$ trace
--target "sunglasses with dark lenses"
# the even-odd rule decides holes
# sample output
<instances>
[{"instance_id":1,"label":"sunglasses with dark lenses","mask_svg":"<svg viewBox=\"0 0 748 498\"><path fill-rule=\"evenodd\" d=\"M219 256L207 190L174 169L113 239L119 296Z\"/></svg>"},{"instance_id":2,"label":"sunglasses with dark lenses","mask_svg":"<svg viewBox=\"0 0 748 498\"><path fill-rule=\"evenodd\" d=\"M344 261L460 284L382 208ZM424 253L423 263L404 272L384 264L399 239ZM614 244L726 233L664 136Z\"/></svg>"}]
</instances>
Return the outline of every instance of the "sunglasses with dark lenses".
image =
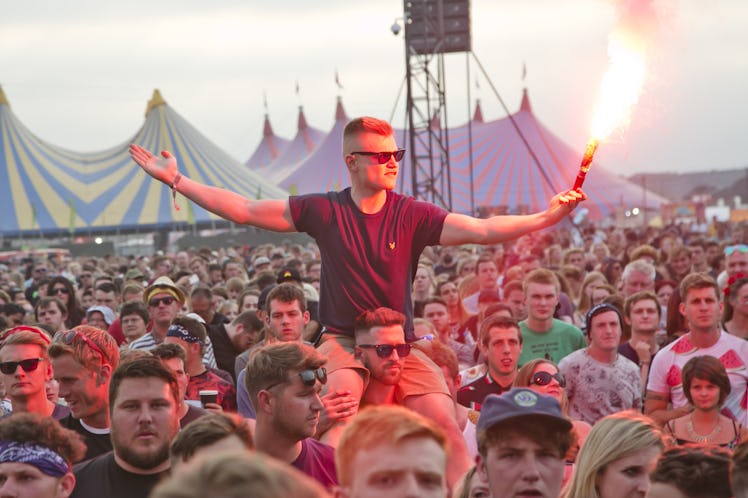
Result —
<instances>
[{"instance_id":1,"label":"sunglasses with dark lenses","mask_svg":"<svg viewBox=\"0 0 748 498\"><path fill-rule=\"evenodd\" d=\"M11 375L15 373L19 365L26 373L34 371L38 368L39 362L44 360L41 358L30 358L19 361L14 361L4 362L0 363L0 372L7 375Z\"/></svg>"},{"instance_id":2,"label":"sunglasses with dark lenses","mask_svg":"<svg viewBox=\"0 0 748 498\"><path fill-rule=\"evenodd\" d=\"M375 152L361 151L351 152L351 154L354 154L374 157L379 164L383 164L387 163L392 156L397 161L401 161L405 153L405 149L398 149L397 151L389 152Z\"/></svg>"},{"instance_id":3,"label":"sunglasses with dark lenses","mask_svg":"<svg viewBox=\"0 0 748 498\"><path fill-rule=\"evenodd\" d=\"M305 386L313 387L317 379L320 383L324 385L327 381L327 377L326 368L320 367L314 370L303 370L299 372L299 376Z\"/></svg>"},{"instance_id":4,"label":"sunglasses with dark lenses","mask_svg":"<svg viewBox=\"0 0 748 498\"><path fill-rule=\"evenodd\" d=\"M106 357L102 350L91 340L79 331L73 330L69 330L67 331L61 331L56 333L53 340L56 342L60 342L67 345L71 345L75 344L76 340L82 341L84 343L100 355L103 361Z\"/></svg>"},{"instance_id":5,"label":"sunglasses with dark lenses","mask_svg":"<svg viewBox=\"0 0 748 498\"><path fill-rule=\"evenodd\" d=\"M60 288L56 288L52 289L51 294L55 295L58 294L67 294L69 293L67 288L61 287Z\"/></svg>"},{"instance_id":6,"label":"sunglasses with dark lenses","mask_svg":"<svg viewBox=\"0 0 748 498\"><path fill-rule=\"evenodd\" d=\"M383 359L388 358L392 355L393 350L397 352L398 356L402 358L407 356L410 354L412 346L406 343L404 344L395 344L397 345L383 344L374 345L372 344L360 344L357 346L366 349L375 349L378 356Z\"/></svg>"},{"instance_id":7,"label":"sunglasses with dark lenses","mask_svg":"<svg viewBox=\"0 0 748 498\"><path fill-rule=\"evenodd\" d=\"M177 300L173 297L169 296L165 297L159 298L154 298L150 300L149 301L149 306L153 307L157 307L162 303L168 306L175 302Z\"/></svg>"},{"instance_id":8,"label":"sunglasses with dark lenses","mask_svg":"<svg viewBox=\"0 0 748 498\"><path fill-rule=\"evenodd\" d=\"M544 386L549 385L552 379L555 379L558 383L560 387L564 388L566 384L564 376L561 373L551 374L547 372L542 372L542 371L534 374L531 381L532 384L540 386Z\"/></svg>"}]
</instances>

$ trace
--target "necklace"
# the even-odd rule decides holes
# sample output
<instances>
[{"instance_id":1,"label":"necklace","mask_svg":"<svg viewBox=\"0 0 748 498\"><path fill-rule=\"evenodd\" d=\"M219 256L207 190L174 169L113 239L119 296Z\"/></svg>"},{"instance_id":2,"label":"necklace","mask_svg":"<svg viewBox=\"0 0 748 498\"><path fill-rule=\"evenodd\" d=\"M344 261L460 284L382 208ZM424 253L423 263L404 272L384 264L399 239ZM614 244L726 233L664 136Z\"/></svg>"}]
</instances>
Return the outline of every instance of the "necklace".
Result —
<instances>
[{"instance_id":1,"label":"necklace","mask_svg":"<svg viewBox=\"0 0 748 498\"><path fill-rule=\"evenodd\" d=\"M697 443L711 443L714 439L721 431L721 426L719 418L716 424L712 430L712 431L705 435L702 435L696 432L693 425L693 415L691 414L686 424L686 428L693 441Z\"/></svg>"}]
</instances>

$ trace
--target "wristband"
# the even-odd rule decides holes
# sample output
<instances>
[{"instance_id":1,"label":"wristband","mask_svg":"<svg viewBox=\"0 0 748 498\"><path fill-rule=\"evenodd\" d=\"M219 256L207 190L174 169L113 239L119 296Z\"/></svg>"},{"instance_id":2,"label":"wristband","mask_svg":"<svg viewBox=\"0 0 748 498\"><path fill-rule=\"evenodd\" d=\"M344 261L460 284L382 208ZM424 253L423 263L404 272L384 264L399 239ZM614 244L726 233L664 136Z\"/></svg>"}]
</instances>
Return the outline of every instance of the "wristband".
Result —
<instances>
[{"instance_id":1,"label":"wristband","mask_svg":"<svg viewBox=\"0 0 748 498\"><path fill-rule=\"evenodd\" d=\"M174 203L175 210L179 211L180 209L176 202L177 186L181 179L182 179L182 176L178 171L174 179L171 184L171 188L173 200L173 205Z\"/></svg>"}]
</instances>

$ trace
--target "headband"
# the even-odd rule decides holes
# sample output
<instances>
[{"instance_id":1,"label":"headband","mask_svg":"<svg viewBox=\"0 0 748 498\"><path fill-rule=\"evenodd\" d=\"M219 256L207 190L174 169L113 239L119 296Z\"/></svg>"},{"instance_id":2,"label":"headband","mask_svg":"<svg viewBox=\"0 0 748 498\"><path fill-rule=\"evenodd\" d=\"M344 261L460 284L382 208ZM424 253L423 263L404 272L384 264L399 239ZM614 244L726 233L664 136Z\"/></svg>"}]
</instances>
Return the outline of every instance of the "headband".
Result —
<instances>
[{"instance_id":1,"label":"headband","mask_svg":"<svg viewBox=\"0 0 748 498\"><path fill-rule=\"evenodd\" d=\"M205 343L199 338L193 335L184 327L180 325L176 324L169 325L166 335L168 337L174 337L182 340L189 343L198 343L205 346Z\"/></svg>"},{"instance_id":2,"label":"headband","mask_svg":"<svg viewBox=\"0 0 748 498\"><path fill-rule=\"evenodd\" d=\"M170 287L164 286L156 286L151 289L145 297L144 302L148 303L152 297L156 294L162 293L166 293L172 296L175 300L181 304L185 303L184 302L184 298L180 296L175 289Z\"/></svg>"},{"instance_id":3,"label":"headband","mask_svg":"<svg viewBox=\"0 0 748 498\"><path fill-rule=\"evenodd\" d=\"M5 441L0 441L0 463L7 463L11 462L28 464L36 467L44 474L54 477L61 477L70 472L71 468L64 458L54 451L44 446L34 443L29 442Z\"/></svg>"}]
</instances>

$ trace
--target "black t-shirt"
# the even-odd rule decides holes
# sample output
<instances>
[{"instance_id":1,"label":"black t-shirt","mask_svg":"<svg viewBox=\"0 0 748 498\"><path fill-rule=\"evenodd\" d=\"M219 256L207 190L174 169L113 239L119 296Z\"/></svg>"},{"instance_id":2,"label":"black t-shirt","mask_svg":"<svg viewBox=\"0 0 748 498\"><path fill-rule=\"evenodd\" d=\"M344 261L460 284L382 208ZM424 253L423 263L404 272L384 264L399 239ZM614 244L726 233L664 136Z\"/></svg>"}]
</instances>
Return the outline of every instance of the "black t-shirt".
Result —
<instances>
[{"instance_id":1,"label":"black t-shirt","mask_svg":"<svg viewBox=\"0 0 748 498\"><path fill-rule=\"evenodd\" d=\"M486 374L472 382L464 386L458 390L456 395L458 403L476 411L481 411L481 406L486 396L490 394L496 394L500 395L511 389L511 385L505 388L493 381L489 373Z\"/></svg>"},{"instance_id":2,"label":"black t-shirt","mask_svg":"<svg viewBox=\"0 0 748 498\"><path fill-rule=\"evenodd\" d=\"M88 460L112 451L112 446L109 432L99 434L91 432L84 427L78 419L73 418L71 414L59 421L62 426L68 429L73 430L83 436L87 449L86 453L82 461Z\"/></svg>"},{"instance_id":3,"label":"black t-shirt","mask_svg":"<svg viewBox=\"0 0 748 498\"><path fill-rule=\"evenodd\" d=\"M322 269L320 284L319 316L322 324L336 332L352 335L355 319L361 312L384 306L403 312L407 316L406 333L409 339L413 340L411 288L419 257L426 246L439 244L445 218L449 213L440 207L389 191L384 206L376 214L363 214L351 198L351 188L342 191L289 197L289 203L292 217L296 230L307 233L315 239L320 250Z\"/></svg>"},{"instance_id":4,"label":"black t-shirt","mask_svg":"<svg viewBox=\"0 0 748 498\"><path fill-rule=\"evenodd\" d=\"M113 452L74 466L74 472L76 479L76 485L70 498L148 498L151 491L164 476L168 475L169 471L153 474L134 474L123 469L116 463Z\"/></svg>"},{"instance_id":5,"label":"black t-shirt","mask_svg":"<svg viewBox=\"0 0 748 498\"><path fill-rule=\"evenodd\" d=\"M208 326L208 333L213 349L214 354L218 368L229 373L235 384L236 379L234 375L234 367L235 359L238 353L230 339L223 323L213 324Z\"/></svg>"}]
</instances>

